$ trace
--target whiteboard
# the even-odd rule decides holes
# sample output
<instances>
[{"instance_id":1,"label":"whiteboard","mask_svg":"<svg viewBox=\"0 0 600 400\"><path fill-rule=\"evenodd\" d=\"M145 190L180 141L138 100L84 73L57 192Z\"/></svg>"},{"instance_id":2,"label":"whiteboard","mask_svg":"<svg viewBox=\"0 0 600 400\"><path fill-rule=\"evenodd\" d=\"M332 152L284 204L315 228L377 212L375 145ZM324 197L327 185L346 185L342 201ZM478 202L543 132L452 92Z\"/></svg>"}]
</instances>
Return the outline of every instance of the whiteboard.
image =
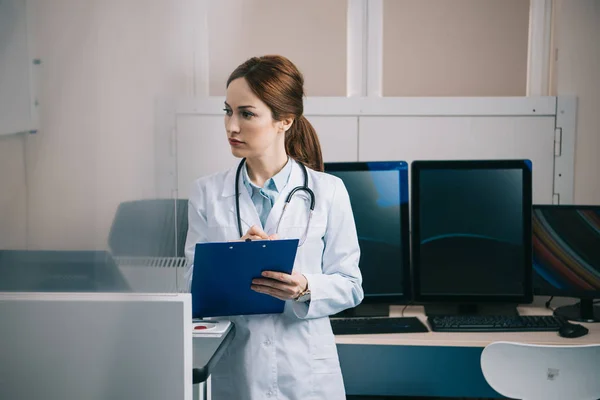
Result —
<instances>
[{"instance_id":1,"label":"whiteboard","mask_svg":"<svg viewBox=\"0 0 600 400\"><path fill-rule=\"evenodd\" d=\"M30 67L30 59L28 50L27 11L26 0L0 0L0 135L17 133L34 129L32 114Z\"/></svg>"}]
</instances>

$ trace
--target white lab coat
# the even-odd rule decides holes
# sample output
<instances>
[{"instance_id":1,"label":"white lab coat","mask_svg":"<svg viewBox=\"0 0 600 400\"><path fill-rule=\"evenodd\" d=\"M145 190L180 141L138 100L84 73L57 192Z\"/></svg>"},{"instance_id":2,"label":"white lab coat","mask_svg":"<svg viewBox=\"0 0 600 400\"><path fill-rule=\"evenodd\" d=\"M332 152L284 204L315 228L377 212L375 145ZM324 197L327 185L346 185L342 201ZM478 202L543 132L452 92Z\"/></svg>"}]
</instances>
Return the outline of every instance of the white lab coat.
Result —
<instances>
[{"instance_id":1,"label":"white lab coat","mask_svg":"<svg viewBox=\"0 0 600 400\"><path fill-rule=\"evenodd\" d=\"M235 338L211 375L213 400L277 399L294 400L344 400L345 392L335 342L328 316L359 304L363 300L362 279L358 265L360 254L355 225L348 194L342 181L337 177L308 169L310 188L314 191L316 203L306 242L298 248L294 269L306 276L311 293L310 304L287 301L283 314L230 317L236 327ZM186 256L191 266L195 245L199 242L239 240L235 204L235 184L239 184L242 227L244 233L253 225L262 225L248 192L241 181L235 183L236 167L229 170L199 179L192 186L189 202L189 229L186 244ZM279 231L279 238L300 238L304 233L308 218L309 198L305 192L300 191L295 194L284 215ZM303 174L300 166L294 161L288 184L280 194L269 215L264 230L269 234L274 234L287 195L294 187L303 185Z\"/></svg>"}]
</instances>

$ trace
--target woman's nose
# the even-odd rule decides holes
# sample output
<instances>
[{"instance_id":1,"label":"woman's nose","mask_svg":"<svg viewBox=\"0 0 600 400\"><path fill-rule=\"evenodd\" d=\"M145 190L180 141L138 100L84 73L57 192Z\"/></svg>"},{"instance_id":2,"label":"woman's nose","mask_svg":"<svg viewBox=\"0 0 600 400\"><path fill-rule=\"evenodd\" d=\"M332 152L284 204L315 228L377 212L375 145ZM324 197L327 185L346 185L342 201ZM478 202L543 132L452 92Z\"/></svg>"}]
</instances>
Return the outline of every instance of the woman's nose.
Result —
<instances>
[{"instance_id":1,"label":"woman's nose","mask_svg":"<svg viewBox=\"0 0 600 400\"><path fill-rule=\"evenodd\" d=\"M239 132L239 126L237 118L233 115L231 116L226 116L225 120L225 124L226 130L229 133L235 133Z\"/></svg>"}]
</instances>

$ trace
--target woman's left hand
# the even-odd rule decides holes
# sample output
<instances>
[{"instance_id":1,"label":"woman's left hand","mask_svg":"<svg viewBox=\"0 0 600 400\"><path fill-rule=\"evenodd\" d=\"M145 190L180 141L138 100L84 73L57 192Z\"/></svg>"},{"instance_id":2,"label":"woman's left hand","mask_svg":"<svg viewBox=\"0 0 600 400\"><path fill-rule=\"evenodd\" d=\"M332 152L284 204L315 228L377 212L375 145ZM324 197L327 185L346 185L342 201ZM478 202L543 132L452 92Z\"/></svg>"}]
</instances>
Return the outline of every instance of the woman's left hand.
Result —
<instances>
[{"instance_id":1,"label":"woman's left hand","mask_svg":"<svg viewBox=\"0 0 600 400\"><path fill-rule=\"evenodd\" d=\"M251 289L257 292L267 294L282 300L296 299L299 295L307 289L308 285L308 280L300 273L294 271L291 275L284 273L272 271L264 271L262 274L263 278L255 278L252 282Z\"/></svg>"}]
</instances>

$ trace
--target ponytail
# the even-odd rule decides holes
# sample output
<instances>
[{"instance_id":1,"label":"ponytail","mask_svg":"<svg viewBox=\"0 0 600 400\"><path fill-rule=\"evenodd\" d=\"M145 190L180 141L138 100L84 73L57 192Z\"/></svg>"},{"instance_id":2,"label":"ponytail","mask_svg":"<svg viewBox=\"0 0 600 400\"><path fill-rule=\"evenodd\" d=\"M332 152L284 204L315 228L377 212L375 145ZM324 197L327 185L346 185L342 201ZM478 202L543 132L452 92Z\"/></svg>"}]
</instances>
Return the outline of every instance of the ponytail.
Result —
<instances>
[{"instance_id":1,"label":"ponytail","mask_svg":"<svg viewBox=\"0 0 600 400\"><path fill-rule=\"evenodd\" d=\"M285 134L285 148L288 155L295 160L316 171L324 172L324 167L320 143L316 131L310 122L302 115L295 119L290 128Z\"/></svg>"},{"instance_id":2,"label":"ponytail","mask_svg":"<svg viewBox=\"0 0 600 400\"><path fill-rule=\"evenodd\" d=\"M235 79L244 78L254 94L270 108L274 120L279 121L289 118L295 118L292 124L285 134L285 150L291 158L316 171L324 172L324 167L320 143L315 130L308 120L303 115L304 80L303 76L294 64L287 58L277 55L268 55L260 57L254 57L249 59L234 70L227 80L227 87Z\"/></svg>"}]
</instances>

